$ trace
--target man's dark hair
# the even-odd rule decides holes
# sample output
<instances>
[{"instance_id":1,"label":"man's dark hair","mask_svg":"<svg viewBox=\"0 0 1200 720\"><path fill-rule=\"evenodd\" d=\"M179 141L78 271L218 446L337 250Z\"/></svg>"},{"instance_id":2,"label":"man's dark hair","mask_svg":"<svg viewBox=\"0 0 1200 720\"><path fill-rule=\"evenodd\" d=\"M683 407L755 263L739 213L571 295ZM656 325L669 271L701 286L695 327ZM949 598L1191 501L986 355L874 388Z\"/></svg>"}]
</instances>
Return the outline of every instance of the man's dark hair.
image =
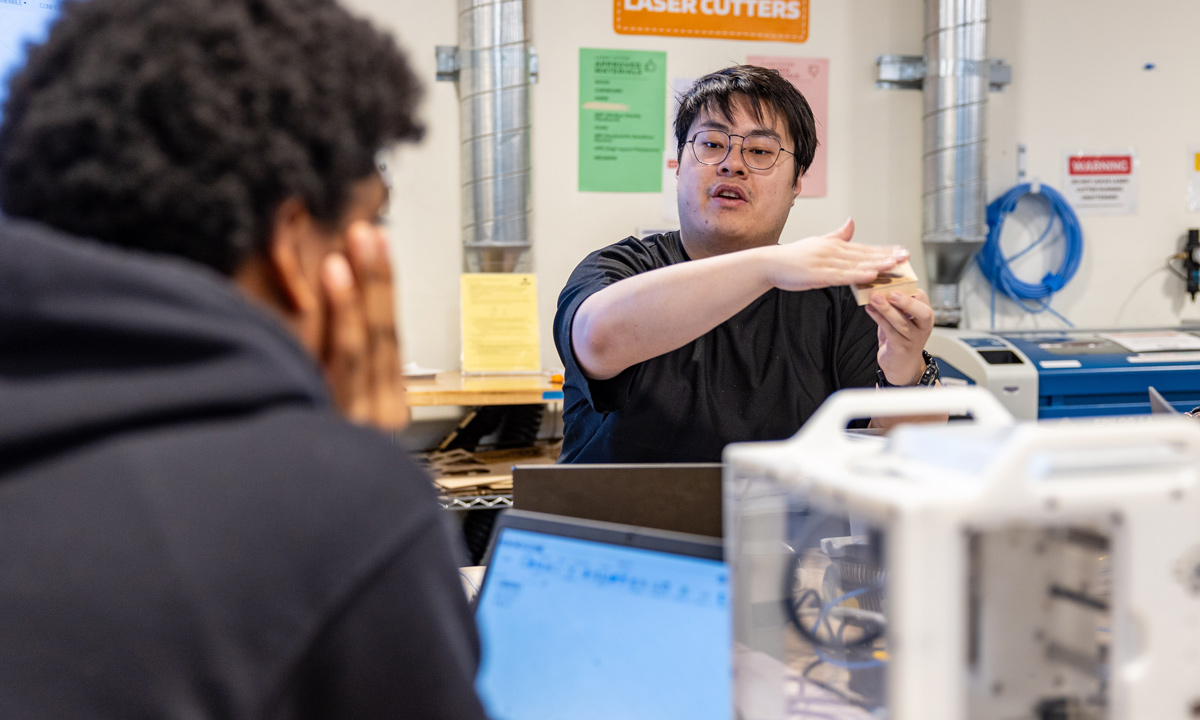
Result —
<instances>
[{"instance_id":1,"label":"man's dark hair","mask_svg":"<svg viewBox=\"0 0 1200 720\"><path fill-rule=\"evenodd\" d=\"M677 159L681 160L684 147L690 139L688 132L702 111L730 122L737 106L744 101L746 108L758 123L764 120L764 107L769 108L786 121L794 148L785 148L795 152L794 183L811 164L818 144L813 113L806 99L791 83L774 70L751 65L736 65L709 74L699 78L680 99L675 122L675 134L677 142Z\"/></svg>"},{"instance_id":2,"label":"man's dark hair","mask_svg":"<svg viewBox=\"0 0 1200 720\"><path fill-rule=\"evenodd\" d=\"M249 256L264 249L279 204L297 196L318 220L333 225L345 211L352 185L374 172L376 152L395 141L419 139L423 130L414 114L421 87L393 40L328 0L68 0L44 44L31 49L26 66L13 76L0 127L0 210L11 216L40 221L61 230L118 245L187 257L230 275Z\"/></svg>"}]
</instances>

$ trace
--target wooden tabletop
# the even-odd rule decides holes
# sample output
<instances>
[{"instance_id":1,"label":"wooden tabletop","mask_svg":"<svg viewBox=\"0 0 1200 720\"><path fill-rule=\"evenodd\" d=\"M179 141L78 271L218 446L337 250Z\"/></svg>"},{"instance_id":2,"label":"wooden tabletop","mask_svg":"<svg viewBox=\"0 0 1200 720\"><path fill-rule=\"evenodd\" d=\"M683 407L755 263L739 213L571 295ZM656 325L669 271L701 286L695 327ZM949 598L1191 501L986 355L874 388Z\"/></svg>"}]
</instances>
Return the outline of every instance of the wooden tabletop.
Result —
<instances>
[{"instance_id":1,"label":"wooden tabletop","mask_svg":"<svg viewBox=\"0 0 1200 720\"><path fill-rule=\"evenodd\" d=\"M521 375L465 375L458 371L439 372L434 379L406 379L407 398L410 406L434 406L461 405L465 406L534 404L563 400L562 382L551 382L552 375L548 373Z\"/></svg>"}]
</instances>

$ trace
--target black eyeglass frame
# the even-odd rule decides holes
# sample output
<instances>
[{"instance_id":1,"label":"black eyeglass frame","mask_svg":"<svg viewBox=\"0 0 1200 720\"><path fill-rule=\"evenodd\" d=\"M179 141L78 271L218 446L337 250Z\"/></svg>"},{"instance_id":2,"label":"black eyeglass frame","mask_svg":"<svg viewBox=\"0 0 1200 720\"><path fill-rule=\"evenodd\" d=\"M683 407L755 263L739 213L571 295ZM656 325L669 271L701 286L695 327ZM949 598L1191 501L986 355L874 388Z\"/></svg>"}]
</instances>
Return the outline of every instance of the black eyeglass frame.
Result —
<instances>
[{"instance_id":1,"label":"black eyeglass frame","mask_svg":"<svg viewBox=\"0 0 1200 720\"><path fill-rule=\"evenodd\" d=\"M686 143L692 145L693 155L697 162L704 165L719 165L727 159L732 149L732 138L737 137L742 139L739 153L743 162L746 166L756 170L768 170L773 168L778 161L779 155L775 155L771 164L764 168L757 167L749 162L744 154L746 149L746 141L748 137L765 137L771 140L775 140L773 136L762 133L752 133L748 136L728 133L718 130L704 130L696 132ZM724 134L728 140L725 153L720 160L713 162L706 162L700 159L696 150L695 140L699 135L710 132ZM783 148L781 143L779 147L780 152L786 153L796 159L795 152Z\"/></svg>"}]
</instances>

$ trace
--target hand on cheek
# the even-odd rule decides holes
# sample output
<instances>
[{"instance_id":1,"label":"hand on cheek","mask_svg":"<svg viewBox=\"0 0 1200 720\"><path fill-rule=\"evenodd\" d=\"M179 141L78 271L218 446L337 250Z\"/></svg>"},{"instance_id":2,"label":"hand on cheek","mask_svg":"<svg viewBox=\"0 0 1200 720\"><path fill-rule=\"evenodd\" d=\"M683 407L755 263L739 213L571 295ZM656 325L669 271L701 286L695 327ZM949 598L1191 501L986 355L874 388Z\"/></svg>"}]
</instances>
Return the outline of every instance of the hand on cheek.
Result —
<instances>
[{"instance_id":1,"label":"hand on cheek","mask_svg":"<svg viewBox=\"0 0 1200 720\"><path fill-rule=\"evenodd\" d=\"M366 222L355 222L347 229L349 256L333 252L325 258L322 270L322 283L328 307L327 339L322 359L327 381L339 408L353 421L391 429L401 429L408 423L409 413L405 398L395 320L393 276L387 254L386 239L378 228Z\"/></svg>"}]
</instances>

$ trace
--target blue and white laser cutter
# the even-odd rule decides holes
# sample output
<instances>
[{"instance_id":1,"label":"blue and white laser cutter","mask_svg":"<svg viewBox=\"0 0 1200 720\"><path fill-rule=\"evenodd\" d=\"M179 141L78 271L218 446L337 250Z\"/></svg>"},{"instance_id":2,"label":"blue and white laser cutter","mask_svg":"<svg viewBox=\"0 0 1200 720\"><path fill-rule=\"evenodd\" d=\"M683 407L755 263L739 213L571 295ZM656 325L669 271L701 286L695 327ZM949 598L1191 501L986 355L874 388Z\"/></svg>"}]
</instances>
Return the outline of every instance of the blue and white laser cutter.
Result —
<instances>
[{"instance_id":1,"label":"blue and white laser cutter","mask_svg":"<svg viewBox=\"0 0 1200 720\"><path fill-rule=\"evenodd\" d=\"M980 385L990 390L1019 420L1142 414L1150 413L1147 387L1156 387L1175 408L1185 412L1200 405L1200 328L1182 328L1123 330L1045 330L993 332L976 330L936 328L926 348L938 360L944 385Z\"/></svg>"}]
</instances>

